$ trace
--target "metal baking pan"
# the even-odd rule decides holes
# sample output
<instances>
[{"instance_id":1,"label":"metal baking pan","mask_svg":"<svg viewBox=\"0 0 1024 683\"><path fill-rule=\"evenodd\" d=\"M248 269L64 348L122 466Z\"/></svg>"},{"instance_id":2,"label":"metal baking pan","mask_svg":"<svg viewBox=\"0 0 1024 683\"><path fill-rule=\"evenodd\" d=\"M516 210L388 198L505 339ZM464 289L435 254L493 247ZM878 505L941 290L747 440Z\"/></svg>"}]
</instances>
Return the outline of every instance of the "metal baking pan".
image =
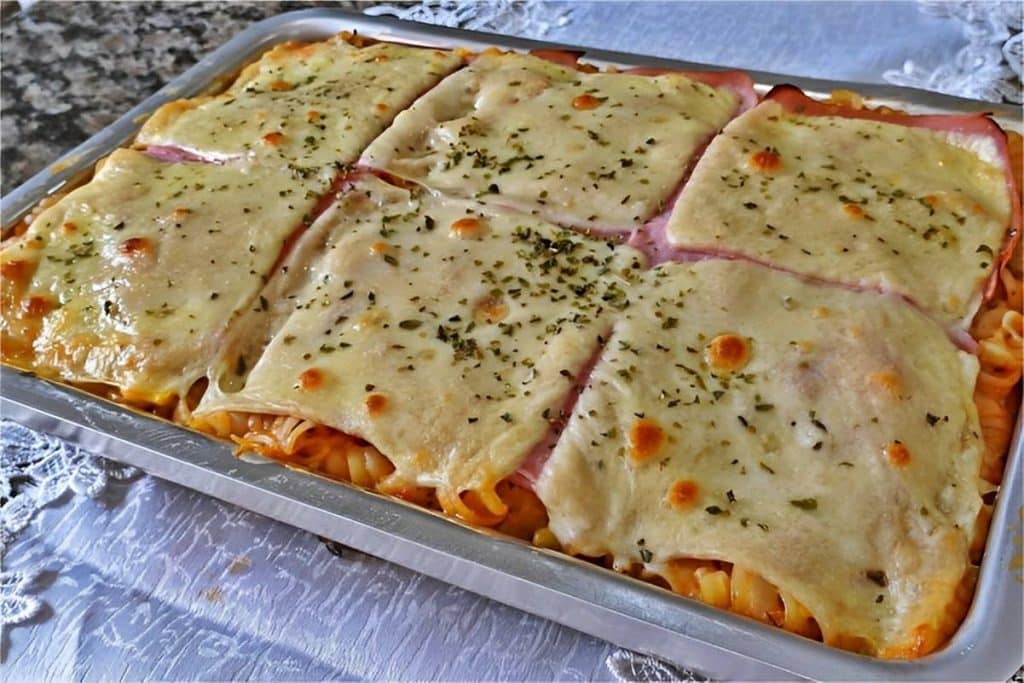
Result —
<instances>
[{"instance_id":1,"label":"metal baking pan","mask_svg":"<svg viewBox=\"0 0 1024 683\"><path fill-rule=\"evenodd\" d=\"M1004 482L997 504L974 603L959 631L944 649L916 661L884 661L840 651L559 554L461 524L404 502L277 466L233 457L231 446L171 423L5 366L0 371L0 414L164 478L634 650L656 655L719 679L1006 680L1020 665L1024 632L1021 534L1024 523L1021 425L1018 421ZM167 101L198 94L280 41L320 39L348 29L371 37L441 47L529 49L556 47L580 51L584 60L601 65L658 66L686 69L715 69L719 67L520 39L316 8L279 15L250 27L112 124L0 200L0 214L5 232L42 199L88 172L97 160L131 139L149 113ZM1020 128L1019 109L904 88L840 82L749 72L762 90L778 83L792 83L814 95L844 87L881 102L913 111L956 113L988 111L1007 127Z\"/></svg>"}]
</instances>

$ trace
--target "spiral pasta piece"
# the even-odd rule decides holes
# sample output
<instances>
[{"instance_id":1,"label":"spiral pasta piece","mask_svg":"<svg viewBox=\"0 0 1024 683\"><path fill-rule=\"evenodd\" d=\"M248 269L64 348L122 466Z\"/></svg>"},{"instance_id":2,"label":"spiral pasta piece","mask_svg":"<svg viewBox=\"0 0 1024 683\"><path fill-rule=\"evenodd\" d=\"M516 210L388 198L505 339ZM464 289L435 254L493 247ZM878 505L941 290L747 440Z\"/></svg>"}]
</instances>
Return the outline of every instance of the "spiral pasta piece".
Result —
<instances>
[{"instance_id":1,"label":"spiral pasta piece","mask_svg":"<svg viewBox=\"0 0 1024 683\"><path fill-rule=\"evenodd\" d=\"M974 395L985 447L981 468L981 478L993 484L1000 483L1013 428L1014 415L1020 402L1020 385L1024 364L1024 316L1011 306L1021 298L1021 279L1005 266L1000 276L1000 289L1003 295L990 302L989 307L978 315L972 328L972 334L978 342L977 355L980 367Z\"/></svg>"}]
</instances>

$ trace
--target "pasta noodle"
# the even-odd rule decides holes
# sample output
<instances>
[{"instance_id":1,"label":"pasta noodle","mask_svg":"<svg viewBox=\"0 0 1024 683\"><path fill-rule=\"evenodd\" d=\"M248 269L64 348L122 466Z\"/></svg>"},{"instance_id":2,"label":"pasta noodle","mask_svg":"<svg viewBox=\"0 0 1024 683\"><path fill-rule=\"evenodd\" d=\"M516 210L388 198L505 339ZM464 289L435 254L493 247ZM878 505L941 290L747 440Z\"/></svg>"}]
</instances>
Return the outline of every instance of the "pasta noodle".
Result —
<instances>
[{"instance_id":1,"label":"pasta noodle","mask_svg":"<svg viewBox=\"0 0 1024 683\"><path fill-rule=\"evenodd\" d=\"M514 537L530 540L546 527L547 519L543 506L532 492L507 480L499 482L493 490L464 492L455 496L443 490L413 485L390 478L394 470L393 464L372 445L334 429L292 416L221 411L190 419L189 426L236 443L236 454L253 452L300 469L404 499L445 513L477 526L490 527ZM542 534L537 545L544 545Z\"/></svg>"},{"instance_id":2,"label":"pasta noodle","mask_svg":"<svg viewBox=\"0 0 1024 683\"><path fill-rule=\"evenodd\" d=\"M1024 321L1022 306L1021 243L1018 242L1014 251L999 271L996 284L996 294L977 315L971 329L971 334L978 343L977 353L980 369L974 397L986 447L982 463L981 476L987 483L1000 484L1016 415L1020 403L1020 383L1024 366ZM1021 135L1011 134L1008 139L1018 191L1021 187Z\"/></svg>"},{"instance_id":3,"label":"pasta noodle","mask_svg":"<svg viewBox=\"0 0 1024 683\"><path fill-rule=\"evenodd\" d=\"M247 414L224 411L193 419L190 426L233 441L237 446L236 453L252 452L339 480L368 488L375 488L381 485L393 471L391 463L372 446L338 431L298 417L260 414ZM412 492L393 489L391 493L395 494ZM411 496L416 500L426 497L415 493Z\"/></svg>"}]
</instances>

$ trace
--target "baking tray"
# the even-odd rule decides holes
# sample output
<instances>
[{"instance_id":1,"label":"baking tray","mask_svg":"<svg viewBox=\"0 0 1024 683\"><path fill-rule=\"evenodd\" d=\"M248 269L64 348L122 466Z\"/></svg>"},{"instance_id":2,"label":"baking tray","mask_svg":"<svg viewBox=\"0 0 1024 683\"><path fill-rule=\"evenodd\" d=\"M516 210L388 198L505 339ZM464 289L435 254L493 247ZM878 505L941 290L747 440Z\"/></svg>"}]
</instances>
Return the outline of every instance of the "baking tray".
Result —
<instances>
[{"instance_id":1,"label":"baking tray","mask_svg":"<svg viewBox=\"0 0 1024 683\"><path fill-rule=\"evenodd\" d=\"M1021 572L1023 518L1021 424L1018 419L1004 484L997 501L974 604L956 635L944 649L915 661L884 661L844 652L703 604L561 554L467 526L404 502L249 458L235 459L230 446L205 435L7 366L0 368L0 414L150 473L626 647L661 657L718 679L1005 680L1021 665L1021 643L1024 638L1024 583ZM113 123L0 200L0 217L6 232L42 199L88 173L96 161L130 140L151 112L170 100L197 95L280 41L321 39L347 29L372 37L439 47L530 49L554 47L580 51L584 60L600 65L647 66L714 70L720 67L521 39L325 9L286 13L253 25ZM793 83L815 96L844 87L883 103L917 112L991 112L1004 127L1021 129L1019 108L975 101L905 88L822 80L748 71L762 92L775 83Z\"/></svg>"}]
</instances>

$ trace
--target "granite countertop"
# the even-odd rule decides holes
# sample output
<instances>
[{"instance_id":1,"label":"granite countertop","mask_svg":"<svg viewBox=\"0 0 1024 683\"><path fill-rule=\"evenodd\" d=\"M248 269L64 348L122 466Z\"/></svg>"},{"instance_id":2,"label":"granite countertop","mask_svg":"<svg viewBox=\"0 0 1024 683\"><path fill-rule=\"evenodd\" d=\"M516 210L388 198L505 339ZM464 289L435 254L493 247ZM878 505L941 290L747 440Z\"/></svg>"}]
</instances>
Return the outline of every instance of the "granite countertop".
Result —
<instances>
[{"instance_id":1,"label":"granite countertop","mask_svg":"<svg viewBox=\"0 0 1024 683\"><path fill-rule=\"evenodd\" d=\"M0 194L5 195L63 153L87 139L252 23L285 11L316 6L327 6L358 10L369 5L364 2L146 2L53 2L45 0L20 8L16 3L4 2L3 24L0 28L0 61L3 65L0 81Z\"/></svg>"}]
</instances>

